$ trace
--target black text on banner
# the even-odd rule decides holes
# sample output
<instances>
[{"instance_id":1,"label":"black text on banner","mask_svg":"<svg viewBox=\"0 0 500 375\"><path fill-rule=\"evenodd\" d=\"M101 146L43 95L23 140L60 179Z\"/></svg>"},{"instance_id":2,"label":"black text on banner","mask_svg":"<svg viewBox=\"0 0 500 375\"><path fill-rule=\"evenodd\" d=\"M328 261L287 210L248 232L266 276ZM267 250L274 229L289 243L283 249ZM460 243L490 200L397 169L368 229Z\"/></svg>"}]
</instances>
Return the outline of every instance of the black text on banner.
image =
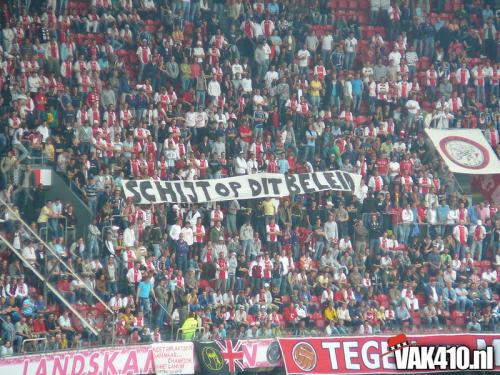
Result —
<instances>
[{"instance_id":1,"label":"black text on banner","mask_svg":"<svg viewBox=\"0 0 500 375\"><path fill-rule=\"evenodd\" d=\"M361 176L341 171L328 171L326 172L319 172L288 175L273 173L266 173L225 178L213 180L174 181L148 180L124 180L122 185L126 198L132 197L135 204L178 203L200 203L238 199L252 199L268 197L283 197L292 194L302 194L328 190L357 192L360 185Z\"/></svg>"}]
</instances>

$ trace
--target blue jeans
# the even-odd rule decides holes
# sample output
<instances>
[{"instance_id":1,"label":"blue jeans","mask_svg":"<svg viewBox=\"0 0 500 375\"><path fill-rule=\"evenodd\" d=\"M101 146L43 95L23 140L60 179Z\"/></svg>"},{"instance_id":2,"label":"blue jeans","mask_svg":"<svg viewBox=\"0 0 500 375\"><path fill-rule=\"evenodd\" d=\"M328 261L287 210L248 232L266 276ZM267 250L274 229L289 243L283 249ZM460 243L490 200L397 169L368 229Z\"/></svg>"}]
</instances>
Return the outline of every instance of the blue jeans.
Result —
<instances>
[{"instance_id":1,"label":"blue jeans","mask_svg":"<svg viewBox=\"0 0 500 375\"><path fill-rule=\"evenodd\" d=\"M411 232L411 224L402 224L398 226L399 237L399 241L404 244L408 244L408 240Z\"/></svg>"},{"instance_id":2,"label":"blue jeans","mask_svg":"<svg viewBox=\"0 0 500 375\"><path fill-rule=\"evenodd\" d=\"M165 310L162 306L158 305L158 308L156 320L156 327L162 328L165 321L167 314ZM167 307L165 306L164 306L165 308Z\"/></svg>"},{"instance_id":3,"label":"blue jeans","mask_svg":"<svg viewBox=\"0 0 500 375\"><path fill-rule=\"evenodd\" d=\"M93 259L97 258L99 253L98 240L96 239L87 239L86 249L87 255L89 259Z\"/></svg>"},{"instance_id":4,"label":"blue jeans","mask_svg":"<svg viewBox=\"0 0 500 375\"><path fill-rule=\"evenodd\" d=\"M88 198L88 206L93 216L91 217L95 218L97 213L97 198L95 197L91 198Z\"/></svg>"},{"instance_id":5,"label":"blue jeans","mask_svg":"<svg viewBox=\"0 0 500 375\"><path fill-rule=\"evenodd\" d=\"M434 37L428 37L424 39L424 55L430 58L432 58L434 53Z\"/></svg>"},{"instance_id":6,"label":"blue jeans","mask_svg":"<svg viewBox=\"0 0 500 375\"><path fill-rule=\"evenodd\" d=\"M320 96L311 96L310 99L311 104L316 112L319 111L320 101Z\"/></svg>"},{"instance_id":7,"label":"blue jeans","mask_svg":"<svg viewBox=\"0 0 500 375\"><path fill-rule=\"evenodd\" d=\"M457 310L464 313L465 309L468 309L472 308L473 304L472 302L468 297L464 296L457 296L457 302L456 300Z\"/></svg>"},{"instance_id":8,"label":"blue jeans","mask_svg":"<svg viewBox=\"0 0 500 375\"><path fill-rule=\"evenodd\" d=\"M235 278L235 274L230 274L228 275L227 286L227 290L234 292Z\"/></svg>"},{"instance_id":9,"label":"blue jeans","mask_svg":"<svg viewBox=\"0 0 500 375\"><path fill-rule=\"evenodd\" d=\"M345 55L345 68L349 71L352 67L353 66L356 55L356 53L354 52L346 52Z\"/></svg>"},{"instance_id":10,"label":"blue jeans","mask_svg":"<svg viewBox=\"0 0 500 375\"><path fill-rule=\"evenodd\" d=\"M340 107L340 97L338 96L331 96L330 99L330 105L337 108L338 110Z\"/></svg>"},{"instance_id":11,"label":"blue jeans","mask_svg":"<svg viewBox=\"0 0 500 375\"><path fill-rule=\"evenodd\" d=\"M236 234L238 233L236 223L236 214L231 214L230 212L227 216L227 230L230 236L231 235Z\"/></svg>"},{"instance_id":12,"label":"blue jeans","mask_svg":"<svg viewBox=\"0 0 500 375\"><path fill-rule=\"evenodd\" d=\"M204 106L206 98L206 91L203 91L200 90L196 91L196 108L198 108L198 106L202 105Z\"/></svg>"},{"instance_id":13,"label":"blue jeans","mask_svg":"<svg viewBox=\"0 0 500 375\"><path fill-rule=\"evenodd\" d=\"M213 10L215 14L219 15L223 13L224 11L224 4L222 3L214 3L213 6Z\"/></svg>"},{"instance_id":14,"label":"blue jeans","mask_svg":"<svg viewBox=\"0 0 500 375\"><path fill-rule=\"evenodd\" d=\"M18 151L18 154L17 159L21 162L26 158L29 156L29 152L26 148L22 143L18 142L19 143L13 143L13 148Z\"/></svg>"},{"instance_id":15,"label":"blue jeans","mask_svg":"<svg viewBox=\"0 0 500 375\"><path fill-rule=\"evenodd\" d=\"M54 218L49 218L48 221L49 236L52 237L58 237L60 236L59 229L59 223L58 219Z\"/></svg>"},{"instance_id":16,"label":"blue jeans","mask_svg":"<svg viewBox=\"0 0 500 375\"><path fill-rule=\"evenodd\" d=\"M362 98L361 94L358 95L354 94L353 97L353 111L356 115L359 111L359 110Z\"/></svg>"},{"instance_id":17,"label":"blue jeans","mask_svg":"<svg viewBox=\"0 0 500 375\"><path fill-rule=\"evenodd\" d=\"M187 254L183 255L178 255L176 259L176 263L178 268L182 270L183 273L186 273L187 269L187 265L188 263L187 258Z\"/></svg>"},{"instance_id":18,"label":"blue jeans","mask_svg":"<svg viewBox=\"0 0 500 375\"><path fill-rule=\"evenodd\" d=\"M0 134L0 154L3 154L5 149L6 149L8 141L7 140L6 136L2 134Z\"/></svg>"},{"instance_id":19,"label":"blue jeans","mask_svg":"<svg viewBox=\"0 0 500 375\"><path fill-rule=\"evenodd\" d=\"M476 97L477 101L484 104L485 102L485 89L484 85L482 86L478 85L477 87L476 85Z\"/></svg>"},{"instance_id":20,"label":"blue jeans","mask_svg":"<svg viewBox=\"0 0 500 375\"><path fill-rule=\"evenodd\" d=\"M155 258L157 258L157 259L161 257L161 253L160 244L156 243L153 243L152 246Z\"/></svg>"},{"instance_id":21,"label":"blue jeans","mask_svg":"<svg viewBox=\"0 0 500 375\"><path fill-rule=\"evenodd\" d=\"M470 250L471 254L471 256L474 260L474 257L477 250L477 254L478 252L477 260L481 261L482 259L482 251L483 245L482 241L479 240L479 241L474 240L472 243Z\"/></svg>"},{"instance_id":22,"label":"blue jeans","mask_svg":"<svg viewBox=\"0 0 500 375\"><path fill-rule=\"evenodd\" d=\"M374 238L369 240L369 245L370 251L374 252L378 251L379 245L379 240L378 238Z\"/></svg>"},{"instance_id":23,"label":"blue jeans","mask_svg":"<svg viewBox=\"0 0 500 375\"><path fill-rule=\"evenodd\" d=\"M190 19L191 21L194 20L194 17L196 13L200 10L200 3L198 2L194 2L191 4L190 15Z\"/></svg>"},{"instance_id":24,"label":"blue jeans","mask_svg":"<svg viewBox=\"0 0 500 375\"><path fill-rule=\"evenodd\" d=\"M323 241L317 241L313 258L314 260L319 261L322 255L324 247L325 246Z\"/></svg>"},{"instance_id":25,"label":"blue jeans","mask_svg":"<svg viewBox=\"0 0 500 375\"><path fill-rule=\"evenodd\" d=\"M109 290L111 294L116 294L118 291L118 289L116 281L112 282L109 282L108 287Z\"/></svg>"},{"instance_id":26,"label":"blue jeans","mask_svg":"<svg viewBox=\"0 0 500 375\"><path fill-rule=\"evenodd\" d=\"M244 253L247 260L250 260L250 255L252 248L252 244L253 240L251 239L249 240L243 240L242 243L242 252Z\"/></svg>"},{"instance_id":27,"label":"blue jeans","mask_svg":"<svg viewBox=\"0 0 500 375\"><path fill-rule=\"evenodd\" d=\"M183 4L183 16L184 20L190 20L190 8L191 6L190 1L184 1Z\"/></svg>"},{"instance_id":28,"label":"blue jeans","mask_svg":"<svg viewBox=\"0 0 500 375\"><path fill-rule=\"evenodd\" d=\"M237 287L236 293L240 293L238 292L244 289L244 278L239 277L237 278L236 279L236 289Z\"/></svg>"},{"instance_id":29,"label":"blue jeans","mask_svg":"<svg viewBox=\"0 0 500 375\"><path fill-rule=\"evenodd\" d=\"M304 156L304 160L311 161L314 157L315 150L315 146L311 145L307 145L305 148Z\"/></svg>"},{"instance_id":30,"label":"blue jeans","mask_svg":"<svg viewBox=\"0 0 500 375\"><path fill-rule=\"evenodd\" d=\"M189 89L191 82L190 77L182 76L181 78L181 82L183 91L187 91Z\"/></svg>"},{"instance_id":31,"label":"blue jeans","mask_svg":"<svg viewBox=\"0 0 500 375\"><path fill-rule=\"evenodd\" d=\"M151 305L149 297L147 298L141 298L141 297L139 298L138 309L141 310L141 308L144 316L145 316L150 314L151 310Z\"/></svg>"}]
</instances>

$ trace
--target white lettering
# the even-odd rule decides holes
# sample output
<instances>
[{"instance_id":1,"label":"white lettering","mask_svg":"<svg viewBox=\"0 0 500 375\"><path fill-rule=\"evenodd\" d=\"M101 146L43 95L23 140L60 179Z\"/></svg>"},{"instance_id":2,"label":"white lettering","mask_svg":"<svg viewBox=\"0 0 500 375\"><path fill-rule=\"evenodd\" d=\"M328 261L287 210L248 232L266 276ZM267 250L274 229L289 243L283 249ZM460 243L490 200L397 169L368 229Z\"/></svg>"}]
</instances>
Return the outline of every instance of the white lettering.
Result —
<instances>
[{"instance_id":1,"label":"white lettering","mask_svg":"<svg viewBox=\"0 0 500 375\"><path fill-rule=\"evenodd\" d=\"M338 364L336 356L336 349L340 349L340 343L338 342L323 342L322 344L322 348L325 349L329 350L329 354L331 367L332 370L338 370Z\"/></svg>"},{"instance_id":2,"label":"white lettering","mask_svg":"<svg viewBox=\"0 0 500 375\"><path fill-rule=\"evenodd\" d=\"M435 368L434 361L433 363L434 352L436 348L434 347L420 347L420 355L421 367L417 369L430 369L434 370Z\"/></svg>"},{"instance_id":3,"label":"white lettering","mask_svg":"<svg viewBox=\"0 0 500 375\"><path fill-rule=\"evenodd\" d=\"M386 355L382 356L382 367L385 369L396 369L398 368L396 364L393 360L394 359L394 355L392 354L388 354L390 355ZM381 353L386 353L389 351L387 341L385 341L385 340L381 342Z\"/></svg>"},{"instance_id":4,"label":"white lettering","mask_svg":"<svg viewBox=\"0 0 500 375\"><path fill-rule=\"evenodd\" d=\"M378 342L373 340L369 340L371 341L368 341L362 346L361 355L363 363L368 369L376 369L380 368L380 356L379 352L372 353L368 353L368 352L370 348L374 348L378 349Z\"/></svg>"},{"instance_id":5,"label":"white lettering","mask_svg":"<svg viewBox=\"0 0 500 375\"><path fill-rule=\"evenodd\" d=\"M447 368L448 367L447 358L447 348L444 346L439 346L441 347L436 347L436 351L434 359L434 366L443 370Z\"/></svg>"},{"instance_id":6,"label":"white lettering","mask_svg":"<svg viewBox=\"0 0 500 375\"><path fill-rule=\"evenodd\" d=\"M421 369L423 369L422 362L420 356L420 348L418 347L408 347L407 349L409 353L408 354L407 364L406 368L410 370Z\"/></svg>"},{"instance_id":7,"label":"white lettering","mask_svg":"<svg viewBox=\"0 0 500 375\"><path fill-rule=\"evenodd\" d=\"M395 351L394 356L396 360L396 368L400 370L404 370L408 368L409 347L405 347ZM385 356L383 357L387 357L389 356Z\"/></svg>"},{"instance_id":8,"label":"white lettering","mask_svg":"<svg viewBox=\"0 0 500 375\"><path fill-rule=\"evenodd\" d=\"M495 366L500 366L500 339L492 339L492 344L494 352L495 360ZM477 339L476 343L477 349L486 349L487 347L486 343L484 339Z\"/></svg>"},{"instance_id":9,"label":"white lettering","mask_svg":"<svg viewBox=\"0 0 500 375\"><path fill-rule=\"evenodd\" d=\"M360 364L358 363L354 363L353 364L352 359L356 358L360 358L357 350L358 348L358 342L356 341L347 341L343 343L344 351L344 357L345 361L346 369L351 370L359 370L360 368Z\"/></svg>"}]
</instances>

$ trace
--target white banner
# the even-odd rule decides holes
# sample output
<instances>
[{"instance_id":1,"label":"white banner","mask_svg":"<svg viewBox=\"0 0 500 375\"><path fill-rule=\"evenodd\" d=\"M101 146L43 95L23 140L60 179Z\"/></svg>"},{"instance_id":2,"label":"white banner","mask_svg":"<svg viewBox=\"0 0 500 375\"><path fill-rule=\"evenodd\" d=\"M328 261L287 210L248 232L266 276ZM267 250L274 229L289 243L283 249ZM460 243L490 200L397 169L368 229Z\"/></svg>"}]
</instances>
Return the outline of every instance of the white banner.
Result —
<instances>
[{"instance_id":1,"label":"white banner","mask_svg":"<svg viewBox=\"0 0 500 375\"><path fill-rule=\"evenodd\" d=\"M164 342L152 345L141 345L117 347L106 347L59 352L0 358L0 373L12 375L32 375L36 374L53 375L126 375L155 374L161 372L156 370L154 366L161 366L163 375L178 374L194 374L194 344L190 342L183 343L171 342ZM158 352L158 358L154 355Z\"/></svg>"},{"instance_id":2,"label":"white banner","mask_svg":"<svg viewBox=\"0 0 500 375\"><path fill-rule=\"evenodd\" d=\"M426 129L427 134L437 150L446 163L450 171L455 173L472 174L480 174L484 175L500 173L500 162L480 129L452 129L446 130L430 129Z\"/></svg>"},{"instance_id":3,"label":"white banner","mask_svg":"<svg viewBox=\"0 0 500 375\"><path fill-rule=\"evenodd\" d=\"M162 343L156 344L152 344L152 349L156 374L157 375L184 374L194 374L194 346L192 342L177 342L175 343L171 343L167 346Z\"/></svg>"},{"instance_id":4,"label":"white banner","mask_svg":"<svg viewBox=\"0 0 500 375\"><path fill-rule=\"evenodd\" d=\"M341 171L320 172L286 175L275 173L265 173L232 177L213 180L175 181L147 180L123 180L123 188L126 198L132 197L136 204L173 203L200 203L238 199L251 199L269 197L283 197L292 194L300 194L311 193L328 190L359 192L361 176Z\"/></svg>"}]
</instances>

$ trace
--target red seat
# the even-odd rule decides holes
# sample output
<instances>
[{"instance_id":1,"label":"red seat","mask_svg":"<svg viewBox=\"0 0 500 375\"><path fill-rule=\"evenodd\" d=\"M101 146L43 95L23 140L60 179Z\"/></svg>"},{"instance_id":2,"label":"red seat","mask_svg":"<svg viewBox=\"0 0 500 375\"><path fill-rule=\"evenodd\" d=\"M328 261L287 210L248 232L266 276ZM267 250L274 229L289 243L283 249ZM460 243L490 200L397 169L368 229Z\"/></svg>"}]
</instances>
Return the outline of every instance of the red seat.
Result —
<instances>
[{"instance_id":1,"label":"red seat","mask_svg":"<svg viewBox=\"0 0 500 375\"><path fill-rule=\"evenodd\" d=\"M345 0L340 0L338 3L338 9L343 10L348 9L348 2Z\"/></svg>"},{"instance_id":2,"label":"red seat","mask_svg":"<svg viewBox=\"0 0 500 375\"><path fill-rule=\"evenodd\" d=\"M311 314L310 318L315 321L323 319L322 315L320 314L322 313L316 312L312 314Z\"/></svg>"},{"instance_id":3,"label":"red seat","mask_svg":"<svg viewBox=\"0 0 500 375\"><path fill-rule=\"evenodd\" d=\"M358 8L363 11L366 11L370 9L371 5L369 0L360 0Z\"/></svg>"},{"instance_id":4,"label":"red seat","mask_svg":"<svg viewBox=\"0 0 500 375\"><path fill-rule=\"evenodd\" d=\"M418 294L415 294L415 296L417 299L419 303L419 306L422 307L425 303L425 298L424 294L420 293L416 293Z\"/></svg>"},{"instance_id":5,"label":"red seat","mask_svg":"<svg viewBox=\"0 0 500 375\"><path fill-rule=\"evenodd\" d=\"M319 319L315 321L315 325L317 329L324 329L326 324L325 320L321 319Z\"/></svg>"},{"instance_id":6,"label":"red seat","mask_svg":"<svg viewBox=\"0 0 500 375\"><path fill-rule=\"evenodd\" d=\"M115 54L120 57L122 57L128 54L127 50L121 49L119 49L115 51Z\"/></svg>"},{"instance_id":7,"label":"red seat","mask_svg":"<svg viewBox=\"0 0 500 375\"><path fill-rule=\"evenodd\" d=\"M464 313L456 311L454 311L454 313L452 315L453 324L456 326L464 326L466 321Z\"/></svg>"},{"instance_id":8,"label":"red seat","mask_svg":"<svg viewBox=\"0 0 500 375\"><path fill-rule=\"evenodd\" d=\"M412 316L413 324L417 327L419 327L421 324L421 319L420 312L418 311L413 311L411 312L410 313L411 318Z\"/></svg>"},{"instance_id":9,"label":"red seat","mask_svg":"<svg viewBox=\"0 0 500 375\"><path fill-rule=\"evenodd\" d=\"M490 266L491 268L491 261L487 260L483 260L482 262L481 260L481 269L484 271L488 269Z\"/></svg>"},{"instance_id":10,"label":"red seat","mask_svg":"<svg viewBox=\"0 0 500 375\"><path fill-rule=\"evenodd\" d=\"M367 122L367 118L364 116L357 116L355 119L355 121L358 125L362 125L366 123Z\"/></svg>"},{"instance_id":11,"label":"red seat","mask_svg":"<svg viewBox=\"0 0 500 375\"><path fill-rule=\"evenodd\" d=\"M210 284L208 280L204 280L202 278L199 282L199 289L200 287L203 291L204 290L209 287L210 287Z\"/></svg>"},{"instance_id":12,"label":"red seat","mask_svg":"<svg viewBox=\"0 0 500 375\"><path fill-rule=\"evenodd\" d=\"M359 14L358 17L358 21L361 26L367 25L368 24L368 20L369 20L367 15L365 14Z\"/></svg>"},{"instance_id":13,"label":"red seat","mask_svg":"<svg viewBox=\"0 0 500 375\"><path fill-rule=\"evenodd\" d=\"M357 10L359 6L358 1L352 0L350 1L349 2L349 9L353 10Z\"/></svg>"}]
</instances>

